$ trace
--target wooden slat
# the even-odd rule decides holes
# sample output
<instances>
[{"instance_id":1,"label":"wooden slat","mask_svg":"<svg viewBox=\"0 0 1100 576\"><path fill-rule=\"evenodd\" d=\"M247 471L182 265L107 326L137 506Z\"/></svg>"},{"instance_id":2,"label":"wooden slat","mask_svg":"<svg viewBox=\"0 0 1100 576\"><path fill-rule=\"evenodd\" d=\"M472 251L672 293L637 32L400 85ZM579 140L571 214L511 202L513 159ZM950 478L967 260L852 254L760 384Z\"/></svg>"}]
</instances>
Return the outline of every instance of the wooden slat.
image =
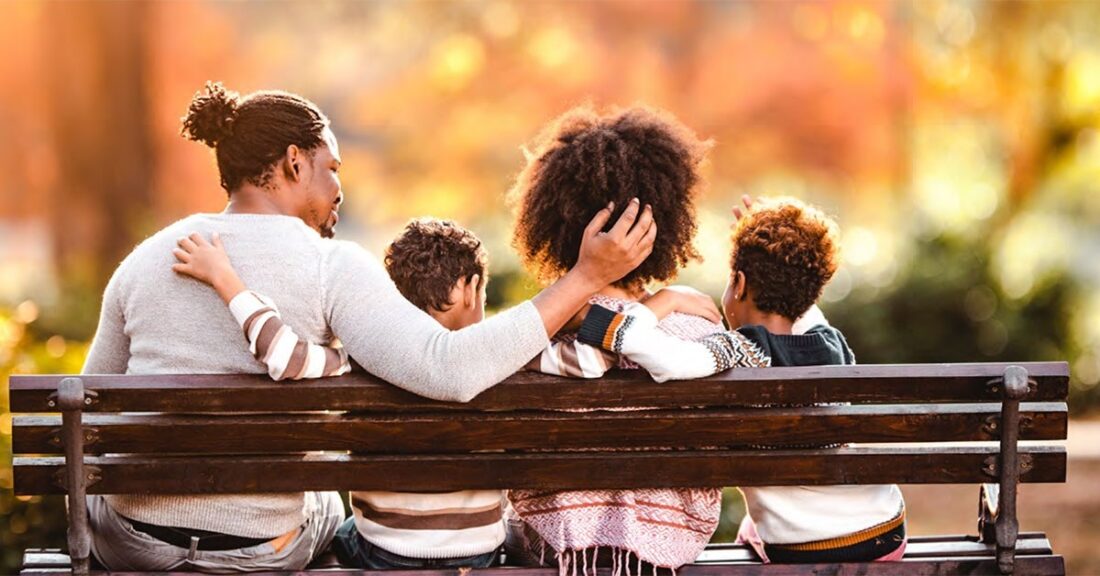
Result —
<instances>
[{"instance_id":1,"label":"wooden slat","mask_svg":"<svg viewBox=\"0 0 1100 576\"><path fill-rule=\"evenodd\" d=\"M86 463L99 468L102 480L89 486L89 493L157 493L172 494L289 492L305 490L355 490L423 491L521 488L554 489L909 483L979 483L989 479L982 471L986 459L998 453L994 446L967 447L853 447L819 450L747 451L593 452L411 456L355 456L339 454L303 454L279 456L127 457L86 457ZM13 459L16 494L50 494L63 492L52 482L65 461L59 457ZM1065 482L1066 456L1063 447L1023 446L1020 453L1030 456L1035 467L1021 476L1023 482Z\"/></svg>"},{"instance_id":2,"label":"wooden slat","mask_svg":"<svg viewBox=\"0 0 1100 576\"><path fill-rule=\"evenodd\" d=\"M977 543L975 536L914 536L909 539L904 562L884 565L896 569L885 573L947 574L966 573L949 571L970 567L975 574L995 574L994 546ZM677 571L702 576L713 574L712 569L724 569L720 574L733 576L760 565L751 549L743 545L725 543L709 545L696 562ZM1064 567L1059 556L1053 556L1044 533L1020 533L1017 545L1017 574L1064 574ZM24 570L52 574L54 570L68 570L69 558L58 550L28 550L24 557ZM556 576L556 569L503 568L488 570L474 570L484 576ZM456 576L456 570L420 570L402 572L410 576ZM310 571L304 573L329 574L365 574L369 572L345 569ZM807 570L808 566L770 566L768 575L789 573L778 570ZM813 569L827 573L851 574L857 565L841 565L846 572L828 572L836 568L817 565ZM592 576L610 576L605 570ZM942 565L943 571L936 572L936 564ZM386 571L385 575L393 575L394 571ZM289 574L270 571L268 574ZM379 571L370 573L384 576Z\"/></svg>"},{"instance_id":3,"label":"wooden slat","mask_svg":"<svg viewBox=\"0 0 1100 576\"><path fill-rule=\"evenodd\" d=\"M656 384L640 371L614 371L600 380L580 381L525 372L514 375L467 404L443 403L425 399L363 374L303 382L274 383L261 375L83 375L86 386L100 394L89 411L260 411L271 412L305 410L494 410L633 407L674 408L689 402L694 406L744 406L762 404L810 404L832 402L875 403L900 403L996 401L1000 396L987 388L988 380L1000 377L1008 363L825 366L734 369L712 377L686 382ZM13 412L51 412L46 401L64 375L11 376L11 408ZM1028 362L1012 364L1024 366L1038 385L1027 401L1065 401L1068 391L1068 365L1064 362Z\"/></svg>"},{"instance_id":4,"label":"wooden slat","mask_svg":"<svg viewBox=\"0 0 1100 576\"><path fill-rule=\"evenodd\" d=\"M869 405L787 408L579 413L558 412L477 414L463 413L429 413L394 415L354 415L332 414L225 416L108 415L94 414L84 417L84 425L93 429L85 446L87 453L253 453L323 451L353 451L377 453L460 453L474 450L604 448L669 446L689 448L754 443L758 445L823 445L844 443L931 442L989 441L999 439L999 430L986 429L987 418L999 416L1000 404L911 405ZM19 454L59 454L60 416L15 416L13 428L13 452ZM1067 422L1065 403L1023 403L1020 414L1030 422L1021 432L1021 440L1065 439Z\"/></svg>"},{"instance_id":5,"label":"wooden slat","mask_svg":"<svg viewBox=\"0 0 1100 576\"><path fill-rule=\"evenodd\" d=\"M935 536L910 536L905 555L905 560L942 557L995 557L995 545L979 543L976 536L960 535L937 535ZM728 543L708 544L693 564L740 563L758 562L755 552L747 545ZM67 567L70 563L69 556L56 549L43 550L39 549L28 549L24 556L23 568ZM1042 532L1026 532L1019 534L1016 549L1017 556L1048 556L1052 554L1049 541Z\"/></svg>"}]
</instances>

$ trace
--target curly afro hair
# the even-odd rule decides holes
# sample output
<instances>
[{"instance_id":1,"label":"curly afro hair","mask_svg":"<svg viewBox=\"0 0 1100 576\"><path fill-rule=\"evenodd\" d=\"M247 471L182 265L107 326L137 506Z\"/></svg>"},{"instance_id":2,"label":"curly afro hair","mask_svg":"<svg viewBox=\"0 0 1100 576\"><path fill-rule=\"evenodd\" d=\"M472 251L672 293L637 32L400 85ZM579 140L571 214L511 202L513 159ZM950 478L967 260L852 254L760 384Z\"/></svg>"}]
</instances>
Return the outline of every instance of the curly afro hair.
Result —
<instances>
[{"instance_id":1,"label":"curly afro hair","mask_svg":"<svg viewBox=\"0 0 1100 576\"><path fill-rule=\"evenodd\" d=\"M323 131L330 123L316 105L301 96L281 91L262 91L243 96L229 90L219 83L207 82L204 89L195 94L182 121L181 134L188 139L201 142L214 149L222 186L229 194L247 181L257 186L264 186L269 182L275 162L284 156L289 145L293 144L310 154L324 143Z\"/></svg>"},{"instance_id":2,"label":"curly afro hair","mask_svg":"<svg viewBox=\"0 0 1100 576\"><path fill-rule=\"evenodd\" d=\"M403 296L416 306L426 311L432 310L445 311L451 307L450 293L461 277L470 280L474 274L480 275L479 290L487 281L488 255L480 240L472 233L451 221L428 218L411 220L403 230L386 249L384 263L388 273Z\"/></svg>"},{"instance_id":3,"label":"curly afro hair","mask_svg":"<svg viewBox=\"0 0 1100 576\"><path fill-rule=\"evenodd\" d=\"M807 311L820 296L825 286L835 273L838 263L837 224L818 209L794 199L785 198L773 201L764 201L738 222L732 235L731 271L744 273L748 287L757 308L762 312L779 314L793 321Z\"/></svg>"},{"instance_id":4,"label":"curly afro hair","mask_svg":"<svg viewBox=\"0 0 1100 576\"><path fill-rule=\"evenodd\" d=\"M651 281L666 281L674 278L682 266L701 257L692 243L697 229L694 199L703 182L698 170L713 143L699 140L693 132L667 113L644 107L633 107L600 115L588 106L574 108L552 122L535 141L527 162L510 193L510 201L518 208L513 241L527 269L544 281L556 280L576 264L584 229L598 211L614 201L616 210L604 231L610 228L634 196L644 205L651 204L658 231L651 255L634 270L614 284L622 288L637 288Z\"/></svg>"}]
</instances>

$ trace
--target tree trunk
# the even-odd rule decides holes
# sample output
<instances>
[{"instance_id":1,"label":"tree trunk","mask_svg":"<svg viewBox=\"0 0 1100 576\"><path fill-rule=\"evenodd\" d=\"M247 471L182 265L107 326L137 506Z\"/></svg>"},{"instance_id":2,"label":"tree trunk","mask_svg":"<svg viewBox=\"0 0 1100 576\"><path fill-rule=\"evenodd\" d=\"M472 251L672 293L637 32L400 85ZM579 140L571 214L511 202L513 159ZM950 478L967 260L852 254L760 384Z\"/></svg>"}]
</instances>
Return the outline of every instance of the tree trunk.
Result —
<instances>
[{"instance_id":1,"label":"tree trunk","mask_svg":"<svg viewBox=\"0 0 1100 576\"><path fill-rule=\"evenodd\" d=\"M146 84L148 5L142 2L75 2L49 5L50 15L42 20L49 28L45 61L51 116L51 129L59 161L59 173L50 211L57 277L66 300L60 308L75 322L71 329L78 332L94 326L100 293L115 267L135 244L153 200L152 186L155 156L149 118Z\"/></svg>"}]
</instances>

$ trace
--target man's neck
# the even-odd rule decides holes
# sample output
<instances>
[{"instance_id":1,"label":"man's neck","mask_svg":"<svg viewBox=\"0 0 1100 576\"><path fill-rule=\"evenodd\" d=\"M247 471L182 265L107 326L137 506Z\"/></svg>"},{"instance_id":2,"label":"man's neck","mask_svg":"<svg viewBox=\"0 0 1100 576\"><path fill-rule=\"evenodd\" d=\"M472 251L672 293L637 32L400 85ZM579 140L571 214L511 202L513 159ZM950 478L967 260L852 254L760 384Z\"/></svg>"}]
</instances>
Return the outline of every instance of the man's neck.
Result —
<instances>
[{"instance_id":1,"label":"man's neck","mask_svg":"<svg viewBox=\"0 0 1100 576\"><path fill-rule=\"evenodd\" d=\"M229 195L229 201L224 209L224 213L231 214L273 214L290 215L277 200L277 195L271 191L248 183L244 183Z\"/></svg>"}]
</instances>

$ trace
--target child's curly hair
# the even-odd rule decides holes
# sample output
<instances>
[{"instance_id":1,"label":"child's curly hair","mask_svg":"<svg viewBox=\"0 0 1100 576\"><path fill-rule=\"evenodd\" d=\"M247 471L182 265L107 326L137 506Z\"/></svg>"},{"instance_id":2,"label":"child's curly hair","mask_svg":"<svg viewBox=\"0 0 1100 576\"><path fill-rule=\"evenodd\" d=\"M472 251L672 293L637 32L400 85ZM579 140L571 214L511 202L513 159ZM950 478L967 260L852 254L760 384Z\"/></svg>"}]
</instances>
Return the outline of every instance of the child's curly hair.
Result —
<instances>
[{"instance_id":1,"label":"child's curly hair","mask_svg":"<svg viewBox=\"0 0 1100 576\"><path fill-rule=\"evenodd\" d=\"M385 250L384 264L388 273L402 295L413 304L426 311L432 310L445 311L451 307L450 294L456 283L462 278L469 280L476 274L480 277L478 289L487 281L488 255L481 241L471 232L451 221L431 218L413 219Z\"/></svg>"},{"instance_id":2,"label":"child's curly hair","mask_svg":"<svg viewBox=\"0 0 1100 576\"><path fill-rule=\"evenodd\" d=\"M682 266L701 257L692 243L697 229L694 198L703 181L698 170L713 143L699 140L693 132L669 114L645 107L633 107L600 115L588 105L572 109L551 123L534 143L534 147L509 196L518 209L513 241L526 267L544 281L558 278L576 264L584 229L597 212L613 201L616 209L605 231L614 223L633 197L637 197L642 205L651 204L658 231L652 253L641 265L614 284L619 287L636 287L651 281L665 281L673 278Z\"/></svg>"},{"instance_id":3,"label":"child's curly hair","mask_svg":"<svg viewBox=\"0 0 1100 576\"><path fill-rule=\"evenodd\" d=\"M744 273L756 307L763 312L779 314L791 320L797 319L814 304L837 269L838 261L837 225L833 220L816 208L795 199L785 198L774 201L765 201L738 222L732 235L731 271Z\"/></svg>"}]
</instances>

